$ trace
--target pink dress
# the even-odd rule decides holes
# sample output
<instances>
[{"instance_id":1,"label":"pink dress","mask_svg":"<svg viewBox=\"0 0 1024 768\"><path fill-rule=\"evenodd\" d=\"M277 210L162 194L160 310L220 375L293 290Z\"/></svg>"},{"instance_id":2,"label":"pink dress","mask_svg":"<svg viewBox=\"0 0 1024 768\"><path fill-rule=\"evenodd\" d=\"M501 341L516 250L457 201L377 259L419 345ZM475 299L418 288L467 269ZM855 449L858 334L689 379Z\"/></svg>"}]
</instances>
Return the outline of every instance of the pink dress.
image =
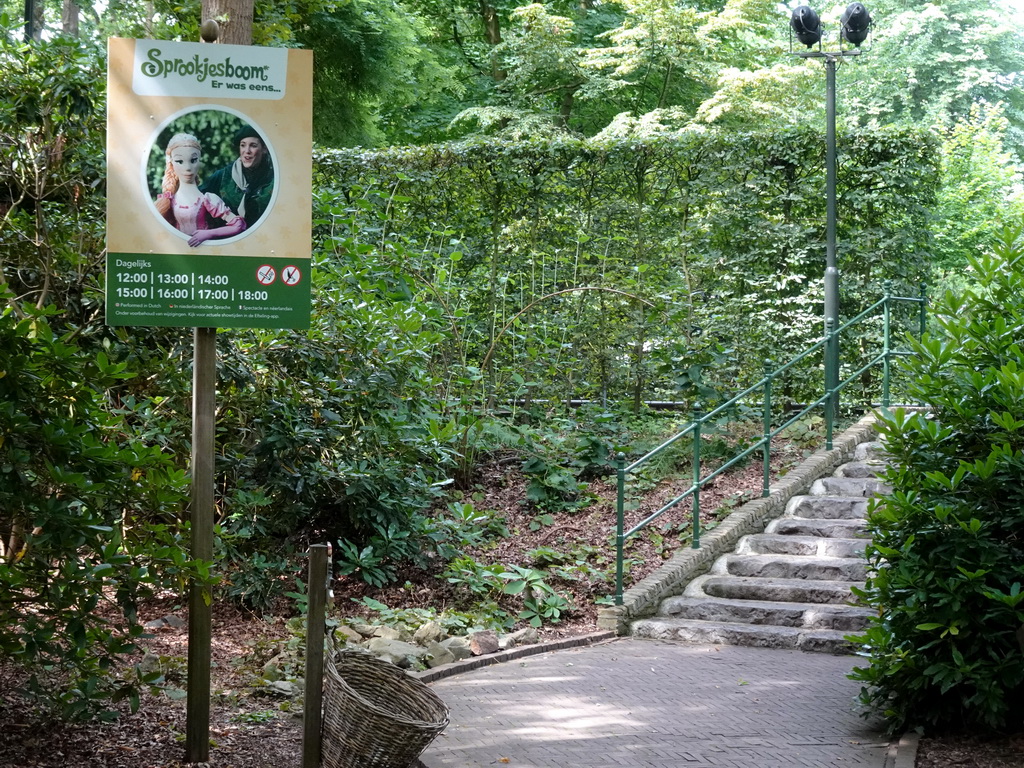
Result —
<instances>
[{"instance_id":1,"label":"pink dress","mask_svg":"<svg viewBox=\"0 0 1024 768\"><path fill-rule=\"evenodd\" d=\"M172 197L169 220L180 231L187 235L192 235L202 229L210 229L210 223L212 219L221 218L226 226L236 230L231 234L237 234L245 230L245 223L243 219L232 212L220 197L212 193L204 193L191 205L181 205Z\"/></svg>"}]
</instances>

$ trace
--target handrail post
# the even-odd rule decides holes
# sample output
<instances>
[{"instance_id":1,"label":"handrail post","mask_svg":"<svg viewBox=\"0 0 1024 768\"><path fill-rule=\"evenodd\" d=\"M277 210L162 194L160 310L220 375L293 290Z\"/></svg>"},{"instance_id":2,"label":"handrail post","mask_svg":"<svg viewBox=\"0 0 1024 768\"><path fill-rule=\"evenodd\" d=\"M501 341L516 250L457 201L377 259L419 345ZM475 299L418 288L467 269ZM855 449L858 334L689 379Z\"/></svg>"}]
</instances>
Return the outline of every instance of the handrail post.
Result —
<instances>
[{"instance_id":1,"label":"handrail post","mask_svg":"<svg viewBox=\"0 0 1024 768\"><path fill-rule=\"evenodd\" d=\"M770 469L771 447L771 420L772 398L772 361L769 359L764 362L764 379L763 418L763 478L762 497L768 497L770 493Z\"/></svg>"},{"instance_id":2,"label":"handrail post","mask_svg":"<svg viewBox=\"0 0 1024 768\"><path fill-rule=\"evenodd\" d=\"M891 362L891 304L892 280L885 280L883 286L884 295L883 314L883 378L882 407L886 409L890 406Z\"/></svg>"},{"instance_id":3,"label":"handrail post","mask_svg":"<svg viewBox=\"0 0 1024 768\"><path fill-rule=\"evenodd\" d=\"M826 322L825 369L825 390L829 392L833 415L839 411L839 339L835 332L839 327L840 309L839 283L840 275L837 262L837 165L836 132L836 71L839 57L826 54L824 62L826 69L826 268L824 274L823 312ZM833 427L830 420L828 426Z\"/></svg>"},{"instance_id":4,"label":"handrail post","mask_svg":"<svg viewBox=\"0 0 1024 768\"><path fill-rule=\"evenodd\" d=\"M826 320L826 369L825 373L826 385L825 410L826 432L826 450L833 450L833 431L837 408L837 391L831 388L829 383L832 379L830 374L833 361L832 348L835 342L835 320L829 316Z\"/></svg>"},{"instance_id":5,"label":"handrail post","mask_svg":"<svg viewBox=\"0 0 1024 768\"><path fill-rule=\"evenodd\" d=\"M694 490L692 496L692 524L693 528L692 549L699 549L700 545L700 479L701 475L700 464L700 452L701 440L702 412L701 405L697 402L693 408L694 423L693 436L693 478Z\"/></svg>"},{"instance_id":6,"label":"handrail post","mask_svg":"<svg viewBox=\"0 0 1024 768\"><path fill-rule=\"evenodd\" d=\"M625 455L622 451L616 454L617 490L616 513L616 586L615 605L623 605L624 538L624 503L625 481Z\"/></svg>"},{"instance_id":7,"label":"handrail post","mask_svg":"<svg viewBox=\"0 0 1024 768\"><path fill-rule=\"evenodd\" d=\"M838 318L828 317L826 321L826 389L831 392L833 420L838 417L840 410L840 390L839 385L841 378L839 353L840 349L840 335Z\"/></svg>"},{"instance_id":8,"label":"handrail post","mask_svg":"<svg viewBox=\"0 0 1024 768\"><path fill-rule=\"evenodd\" d=\"M927 319L927 282L921 282L920 287L920 309L919 332L919 337L923 337L926 331Z\"/></svg>"}]
</instances>

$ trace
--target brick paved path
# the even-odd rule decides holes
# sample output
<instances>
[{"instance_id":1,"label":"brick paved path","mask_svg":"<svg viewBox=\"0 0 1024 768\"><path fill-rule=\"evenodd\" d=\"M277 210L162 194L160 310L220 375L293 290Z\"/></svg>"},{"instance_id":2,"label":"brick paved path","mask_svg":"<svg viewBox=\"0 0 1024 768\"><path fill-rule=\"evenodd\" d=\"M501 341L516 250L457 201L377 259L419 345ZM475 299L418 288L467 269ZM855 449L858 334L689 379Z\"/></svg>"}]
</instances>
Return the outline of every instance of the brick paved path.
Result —
<instances>
[{"instance_id":1,"label":"brick paved path","mask_svg":"<svg viewBox=\"0 0 1024 768\"><path fill-rule=\"evenodd\" d=\"M859 660L855 657L729 646L687 646L652 640L625 638L593 646L542 654L461 674L432 684L432 688L451 706L451 723L420 759L426 768L505 766L516 768L675 768L683 766L714 766L718 768L839 768L847 766L885 767L888 741L867 725L853 709L859 685L844 676Z\"/></svg>"}]
</instances>

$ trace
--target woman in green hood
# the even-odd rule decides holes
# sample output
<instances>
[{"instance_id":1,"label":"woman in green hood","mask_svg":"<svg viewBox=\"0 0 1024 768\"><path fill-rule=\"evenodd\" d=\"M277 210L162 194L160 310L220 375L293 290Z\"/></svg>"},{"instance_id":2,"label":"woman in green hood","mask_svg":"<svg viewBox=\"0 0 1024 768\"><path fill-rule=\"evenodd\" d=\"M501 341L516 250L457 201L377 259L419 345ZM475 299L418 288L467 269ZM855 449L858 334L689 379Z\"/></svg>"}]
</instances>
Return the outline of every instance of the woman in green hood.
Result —
<instances>
[{"instance_id":1,"label":"woman in green hood","mask_svg":"<svg viewBox=\"0 0 1024 768\"><path fill-rule=\"evenodd\" d=\"M202 192L211 192L219 196L236 214L244 219L247 229L251 229L266 212L273 194L274 182L274 171L268 149L260 134L251 126L245 125L234 135L234 145L239 151L238 159L212 174L200 187Z\"/></svg>"}]
</instances>

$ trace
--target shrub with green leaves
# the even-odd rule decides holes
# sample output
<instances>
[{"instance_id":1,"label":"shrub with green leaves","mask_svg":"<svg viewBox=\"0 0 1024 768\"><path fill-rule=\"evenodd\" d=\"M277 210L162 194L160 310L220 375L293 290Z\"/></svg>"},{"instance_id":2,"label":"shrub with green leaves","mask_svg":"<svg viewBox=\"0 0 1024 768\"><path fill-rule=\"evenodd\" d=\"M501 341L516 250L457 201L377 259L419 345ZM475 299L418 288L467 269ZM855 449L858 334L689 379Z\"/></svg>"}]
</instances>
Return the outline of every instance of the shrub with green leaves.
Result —
<instances>
[{"instance_id":1,"label":"shrub with green leaves","mask_svg":"<svg viewBox=\"0 0 1024 768\"><path fill-rule=\"evenodd\" d=\"M108 675L118 658L135 649L133 643L143 633L136 614L138 601L160 585L181 588L188 578L207 574L209 565L190 562L174 523L185 498L187 478L160 449L136 437L122 416L110 411L106 391L132 375L123 363L112 362L104 351L90 351L77 345L74 332L56 335L47 316L54 312L21 304L22 318L15 312L11 294L0 290L0 301L11 302L0 311L0 658L15 662L28 670L26 693L69 720L104 712L105 700L127 698L137 707L140 686L149 680L118 681Z\"/></svg>"},{"instance_id":2,"label":"shrub with green leaves","mask_svg":"<svg viewBox=\"0 0 1024 768\"><path fill-rule=\"evenodd\" d=\"M909 726L999 728L1019 721L1024 712L1024 520L1024 228L1008 228L993 253L970 261L976 287L957 295L949 292L935 306L936 332L913 344L916 355L909 359L913 396L929 406L927 413L898 410L882 417L882 430L892 461L888 477L894 488L892 495L876 504L868 519L873 540L866 553L874 569L862 596L879 614L862 639L870 664L854 671L854 678L865 682L861 700L884 713L894 731Z\"/></svg>"}]
</instances>

